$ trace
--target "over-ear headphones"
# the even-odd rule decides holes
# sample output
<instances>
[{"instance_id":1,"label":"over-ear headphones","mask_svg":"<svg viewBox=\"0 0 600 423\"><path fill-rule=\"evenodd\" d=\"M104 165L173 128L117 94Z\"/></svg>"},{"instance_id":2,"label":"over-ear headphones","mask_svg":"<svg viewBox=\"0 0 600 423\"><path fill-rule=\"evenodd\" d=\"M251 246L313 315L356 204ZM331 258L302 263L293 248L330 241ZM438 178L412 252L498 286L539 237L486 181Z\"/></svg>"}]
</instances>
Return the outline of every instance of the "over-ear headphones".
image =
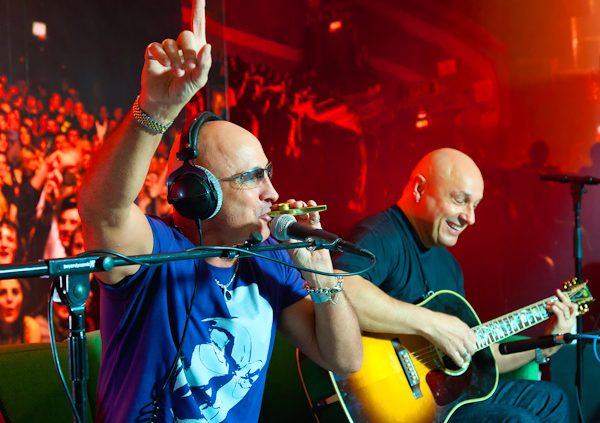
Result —
<instances>
[{"instance_id":1,"label":"over-ear headphones","mask_svg":"<svg viewBox=\"0 0 600 423\"><path fill-rule=\"evenodd\" d=\"M170 175L167 181L168 194L167 198L169 203L173 205L176 211L188 219L201 220L209 219L215 216L221 208L223 195L218 179L207 169L194 164L193 160L198 156L197 143L199 132L204 123L211 121L224 120L219 116L210 112L202 112L183 129L180 141L180 148L176 158L184 163Z\"/></svg>"}]
</instances>

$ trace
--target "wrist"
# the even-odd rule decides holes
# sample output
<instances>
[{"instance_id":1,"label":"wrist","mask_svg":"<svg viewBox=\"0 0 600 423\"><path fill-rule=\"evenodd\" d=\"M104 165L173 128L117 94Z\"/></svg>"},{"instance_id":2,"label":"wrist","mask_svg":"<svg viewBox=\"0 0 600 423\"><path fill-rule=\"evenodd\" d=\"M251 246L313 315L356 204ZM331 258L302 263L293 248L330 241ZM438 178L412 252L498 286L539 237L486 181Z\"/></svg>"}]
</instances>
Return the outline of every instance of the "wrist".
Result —
<instances>
[{"instance_id":1,"label":"wrist","mask_svg":"<svg viewBox=\"0 0 600 423\"><path fill-rule=\"evenodd\" d=\"M160 102L150 99L141 92L138 97L138 106L148 115L158 122L166 124L175 120L185 106L186 105L174 105Z\"/></svg>"},{"instance_id":2,"label":"wrist","mask_svg":"<svg viewBox=\"0 0 600 423\"><path fill-rule=\"evenodd\" d=\"M540 348L536 348L534 352L534 361L539 364L544 364L549 362L550 361L550 357L545 355L543 351Z\"/></svg>"},{"instance_id":3,"label":"wrist","mask_svg":"<svg viewBox=\"0 0 600 423\"><path fill-rule=\"evenodd\" d=\"M408 314L407 317L406 323L412 330L412 332L427 339L431 339L434 335L438 324L435 319L437 313L424 307L417 306L410 304L414 309L413 313Z\"/></svg>"},{"instance_id":4,"label":"wrist","mask_svg":"<svg viewBox=\"0 0 600 423\"><path fill-rule=\"evenodd\" d=\"M315 288L311 287L308 283L305 284L305 288L310 296L314 304L329 302L336 304L338 295L343 291L343 280L342 276L335 276L336 282L334 287Z\"/></svg>"}]
</instances>

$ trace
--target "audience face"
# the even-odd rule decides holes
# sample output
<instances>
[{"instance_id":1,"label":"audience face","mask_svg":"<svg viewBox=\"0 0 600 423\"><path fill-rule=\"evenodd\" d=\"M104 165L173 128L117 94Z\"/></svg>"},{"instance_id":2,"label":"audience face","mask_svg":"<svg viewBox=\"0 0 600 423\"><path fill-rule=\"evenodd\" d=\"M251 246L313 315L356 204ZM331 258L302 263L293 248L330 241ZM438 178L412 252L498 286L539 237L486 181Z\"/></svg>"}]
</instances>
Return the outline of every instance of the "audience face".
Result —
<instances>
[{"instance_id":1,"label":"audience face","mask_svg":"<svg viewBox=\"0 0 600 423\"><path fill-rule=\"evenodd\" d=\"M9 144L8 142L8 138L5 132L0 132L0 153L6 153L8 149Z\"/></svg>"},{"instance_id":2,"label":"audience face","mask_svg":"<svg viewBox=\"0 0 600 423\"><path fill-rule=\"evenodd\" d=\"M105 105L101 105L99 111L99 120L103 122L108 120L109 118L109 114L108 109Z\"/></svg>"},{"instance_id":3,"label":"audience face","mask_svg":"<svg viewBox=\"0 0 600 423\"><path fill-rule=\"evenodd\" d=\"M27 97L27 103L26 101L27 107L30 111L37 110L37 102L35 98L35 97L30 95L30 96Z\"/></svg>"},{"instance_id":4,"label":"audience face","mask_svg":"<svg viewBox=\"0 0 600 423\"><path fill-rule=\"evenodd\" d=\"M78 130L74 129L70 129L67 133L68 140L71 145L72 146L76 146L79 139L79 134Z\"/></svg>"},{"instance_id":5,"label":"audience face","mask_svg":"<svg viewBox=\"0 0 600 423\"><path fill-rule=\"evenodd\" d=\"M61 133L62 134L57 134L55 137L55 150L58 151L66 149L70 147L68 140L66 135Z\"/></svg>"},{"instance_id":6,"label":"audience face","mask_svg":"<svg viewBox=\"0 0 600 423\"><path fill-rule=\"evenodd\" d=\"M3 222L0 226L0 264L10 264L14 263L17 247L17 236L15 228Z\"/></svg>"},{"instance_id":7,"label":"audience face","mask_svg":"<svg viewBox=\"0 0 600 423\"><path fill-rule=\"evenodd\" d=\"M19 114L15 111L13 111L8 114L7 118L8 128L13 130L17 130L19 128L20 124L20 119Z\"/></svg>"},{"instance_id":8,"label":"audience face","mask_svg":"<svg viewBox=\"0 0 600 423\"><path fill-rule=\"evenodd\" d=\"M0 185L10 177L10 165L7 158L6 154L2 153L0 153Z\"/></svg>"},{"instance_id":9,"label":"audience face","mask_svg":"<svg viewBox=\"0 0 600 423\"><path fill-rule=\"evenodd\" d=\"M82 154L82 158L81 165L83 170L88 170L91 164L92 155L90 151L87 151Z\"/></svg>"},{"instance_id":10,"label":"audience face","mask_svg":"<svg viewBox=\"0 0 600 423\"><path fill-rule=\"evenodd\" d=\"M13 324L18 318L21 312L21 308L23 301L23 293L21 283L16 279L9 279L7 280L0 280L0 317L2 322L8 324Z\"/></svg>"},{"instance_id":11,"label":"audience face","mask_svg":"<svg viewBox=\"0 0 600 423\"><path fill-rule=\"evenodd\" d=\"M34 173L38 169L39 165L39 157L30 149L21 149L21 166L24 173L30 175Z\"/></svg>"},{"instance_id":12,"label":"audience face","mask_svg":"<svg viewBox=\"0 0 600 423\"><path fill-rule=\"evenodd\" d=\"M69 255L77 255L83 253L85 250L84 245L84 241L82 232L81 227L77 227L74 231L72 235L70 246L70 250Z\"/></svg>"},{"instance_id":13,"label":"audience face","mask_svg":"<svg viewBox=\"0 0 600 423\"><path fill-rule=\"evenodd\" d=\"M123 109L119 107L116 107L113 112L113 116L116 122L120 122L123 118Z\"/></svg>"},{"instance_id":14,"label":"audience face","mask_svg":"<svg viewBox=\"0 0 600 423\"><path fill-rule=\"evenodd\" d=\"M59 127L57 121L54 119L48 119L47 124L47 132L48 132L52 134L58 134L59 130Z\"/></svg>"},{"instance_id":15,"label":"audience face","mask_svg":"<svg viewBox=\"0 0 600 423\"><path fill-rule=\"evenodd\" d=\"M75 102L73 111L75 116L78 117L84 112L84 107L82 102L78 101L76 102Z\"/></svg>"},{"instance_id":16,"label":"audience face","mask_svg":"<svg viewBox=\"0 0 600 423\"><path fill-rule=\"evenodd\" d=\"M70 114L73 109L73 100L70 98L66 98L63 105L63 109L65 114Z\"/></svg>"},{"instance_id":17,"label":"audience face","mask_svg":"<svg viewBox=\"0 0 600 423\"><path fill-rule=\"evenodd\" d=\"M52 111L56 111L60 108L61 104L61 98L60 94L56 93L53 93L49 100L49 110Z\"/></svg>"},{"instance_id":18,"label":"audience face","mask_svg":"<svg viewBox=\"0 0 600 423\"><path fill-rule=\"evenodd\" d=\"M19 137L21 144L27 146L31 145L31 135L29 131L26 126L21 126L20 128Z\"/></svg>"},{"instance_id":19,"label":"audience face","mask_svg":"<svg viewBox=\"0 0 600 423\"><path fill-rule=\"evenodd\" d=\"M64 209L59 216L58 221L58 228L60 241L64 248L68 248L70 243L73 232L81 223L80 217L77 208Z\"/></svg>"}]
</instances>

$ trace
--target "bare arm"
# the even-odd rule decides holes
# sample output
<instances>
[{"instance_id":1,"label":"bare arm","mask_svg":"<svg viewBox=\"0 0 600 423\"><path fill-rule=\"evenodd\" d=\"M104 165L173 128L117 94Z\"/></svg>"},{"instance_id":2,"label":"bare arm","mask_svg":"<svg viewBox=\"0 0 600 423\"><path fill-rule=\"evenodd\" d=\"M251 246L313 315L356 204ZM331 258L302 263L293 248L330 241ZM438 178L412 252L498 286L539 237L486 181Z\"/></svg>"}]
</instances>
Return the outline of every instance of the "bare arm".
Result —
<instances>
[{"instance_id":1,"label":"bare arm","mask_svg":"<svg viewBox=\"0 0 600 423\"><path fill-rule=\"evenodd\" d=\"M353 309L343 290L336 295L335 304L327 302L315 304L308 297L288 307L282 312L281 331L309 357L321 366L339 373L348 373L358 371L362 364L363 352L360 329ZM333 267L328 250L309 251L305 249L292 250L291 256L294 262L305 267L328 272L333 272ZM332 287L336 285L336 278L329 276L323 276L303 272L303 276L309 285L314 288L321 288ZM310 214L297 216L298 221L320 229L319 215L316 211ZM290 200L291 208L306 207L307 203ZM309 201L307 205L312 206L317 204L313 201Z\"/></svg>"},{"instance_id":2,"label":"bare arm","mask_svg":"<svg viewBox=\"0 0 600 423\"><path fill-rule=\"evenodd\" d=\"M151 253L153 240L149 225L145 217L134 201L143 184L152 157L161 140L161 136L153 133L138 123L129 112L123 122L104 143L82 183L79 198L79 208L87 249L106 248L130 255ZM197 1L194 10L194 32L185 31L180 34L177 40L167 39L161 43L153 42L146 48L144 65L141 77L140 108L155 120L162 123L172 122L196 92L206 84L210 63L210 46L206 44L204 21L204 1ZM118 268L99 277L106 283L115 283L138 270L138 265Z\"/></svg>"},{"instance_id":3,"label":"bare arm","mask_svg":"<svg viewBox=\"0 0 600 423\"><path fill-rule=\"evenodd\" d=\"M378 333L401 334L413 334L423 336L453 359L458 366L462 366L467 358L465 356L467 352L472 355L475 351L475 336L473 332L466 324L456 317L447 314L435 312L415 305L394 299L369 281L357 275L344 278L346 293L356 311L362 331Z\"/></svg>"}]
</instances>

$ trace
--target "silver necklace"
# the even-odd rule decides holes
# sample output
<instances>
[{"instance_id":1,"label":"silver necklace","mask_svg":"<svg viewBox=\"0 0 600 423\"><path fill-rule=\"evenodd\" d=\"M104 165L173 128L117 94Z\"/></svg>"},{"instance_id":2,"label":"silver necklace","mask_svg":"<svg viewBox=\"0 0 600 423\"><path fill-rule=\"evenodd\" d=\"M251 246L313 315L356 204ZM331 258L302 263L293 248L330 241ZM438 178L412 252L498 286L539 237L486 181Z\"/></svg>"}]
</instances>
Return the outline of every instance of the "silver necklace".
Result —
<instances>
[{"instance_id":1,"label":"silver necklace","mask_svg":"<svg viewBox=\"0 0 600 423\"><path fill-rule=\"evenodd\" d=\"M239 266L239 258L236 262L234 271L232 276L229 281L226 285L222 283L217 278L213 278L218 287L222 290L223 296L226 301L227 301L231 300L232 296L232 291L228 287L232 284L236 277Z\"/></svg>"}]
</instances>

